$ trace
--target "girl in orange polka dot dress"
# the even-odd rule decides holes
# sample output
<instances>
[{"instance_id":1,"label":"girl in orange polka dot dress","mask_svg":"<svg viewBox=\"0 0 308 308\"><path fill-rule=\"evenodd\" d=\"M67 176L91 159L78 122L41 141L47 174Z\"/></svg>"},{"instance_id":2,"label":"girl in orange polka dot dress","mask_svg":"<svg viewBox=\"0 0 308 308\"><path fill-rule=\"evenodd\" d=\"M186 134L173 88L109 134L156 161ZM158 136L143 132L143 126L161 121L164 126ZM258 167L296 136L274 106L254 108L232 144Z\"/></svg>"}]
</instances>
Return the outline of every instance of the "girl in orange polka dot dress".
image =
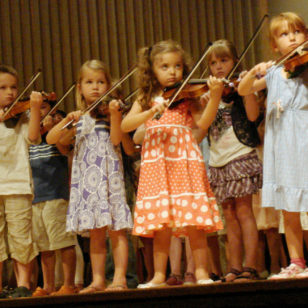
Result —
<instances>
[{"instance_id":1,"label":"girl in orange polka dot dress","mask_svg":"<svg viewBox=\"0 0 308 308\"><path fill-rule=\"evenodd\" d=\"M195 139L192 134L193 123L198 121L201 115L196 101L185 100L173 108L166 108L167 103L162 96L164 88L171 86L180 81L188 72L187 57L181 47L172 40L160 42L149 48L145 47L140 50L138 63L140 94L127 116L123 119L121 127L124 132L132 131L145 122L146 131L142 149L142 159L137 198L134 216L134 225L133 234L145 237L154 237L154 277L150 282L137 286L141 288L165 286L166 270L171 236L173 232L178 235L185 234L189 236L196 269L195 272L197 283L202 284L211 283L207 272L206 253L206 232L213 232L223 228L214 196L210 188L202 155ZM158 121L152 117L158 112L163 114Z\"/></svg>"}]
</instances>

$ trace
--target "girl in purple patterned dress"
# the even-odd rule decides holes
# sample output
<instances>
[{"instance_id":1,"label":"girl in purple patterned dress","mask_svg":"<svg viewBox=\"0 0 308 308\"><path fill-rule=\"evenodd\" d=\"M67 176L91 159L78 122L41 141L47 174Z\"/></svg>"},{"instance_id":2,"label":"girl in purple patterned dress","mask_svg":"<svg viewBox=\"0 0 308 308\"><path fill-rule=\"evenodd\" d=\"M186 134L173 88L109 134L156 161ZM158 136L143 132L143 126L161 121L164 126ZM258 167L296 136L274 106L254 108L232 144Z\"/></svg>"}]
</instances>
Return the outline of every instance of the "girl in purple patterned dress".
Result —
<instances>
[{"instance_id":1,"label":"girl in purple patterned dress","mask_svg":"<svg viewBox=\"0 0 308 308\"><path fill-rule=\"evenodd\" d=\"M130 210L126 201L124 184L122 160L120 146L123 136L120 127L122 118L118 101L112 100L109 104L109 109L101 107L90 115L89 114L81 115L81 110L72 112L49 132L47 139L49 143L61 142L66 131L61 129L64 125L73 119L78 123L75 129L76 137L71 179L71 188L69 206L67 217L67 231L79 232L90 231L90 251L93 280L91 284L79 293L92 293L105 290L105 269L106 249L105 245L107 228L112 242L115 270L113 282L107 289L126 289L126 273L128 254L128 247L126 235L126 229L132 228L132 220ZM111 78L104 64L97 60L91 60L84 63L80 69L76 94L78 107L83 110L106 92L111 87Z\"/></svg>"}]
</instances>

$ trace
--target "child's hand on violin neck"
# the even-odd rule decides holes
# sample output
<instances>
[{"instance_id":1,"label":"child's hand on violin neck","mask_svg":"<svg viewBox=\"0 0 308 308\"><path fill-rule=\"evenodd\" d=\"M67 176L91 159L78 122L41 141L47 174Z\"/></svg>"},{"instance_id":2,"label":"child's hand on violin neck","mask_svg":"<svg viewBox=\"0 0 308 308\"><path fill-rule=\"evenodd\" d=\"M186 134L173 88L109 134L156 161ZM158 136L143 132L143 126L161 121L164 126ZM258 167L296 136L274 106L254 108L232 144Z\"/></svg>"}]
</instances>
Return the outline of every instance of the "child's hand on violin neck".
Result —
<instances>
[{"instance_id":1,"label":"child's hand on violin neck","mask_svg":"<svg viewBox=\"0 0 308 308\"><path fill-rule=\"evenodd\" d=\"M47 131L51 130L51 129L54 125L55 124L52 116L50 115L49 115L45 117L43 121L43 128Z\"/></svg>"},{"instance_id":2,"label":"child's hand on violin neck","mask_svg":"<svg viewBox=\"0 0 308 308\"><path fill-rule=\"evenodd\" d=\"M75 123L78 122L82 114L81 110L77 110L79 111L74 111L69 113L65 119L66 119L66 123L69 123L70 121L74 121Z\"/></svg>"},{"instance_id":3,"label":"child's hand on violin neck","mask_svg":"<svg viewBox=\"0 0 308 308\"><path fill-rule=\"evenodd\" d=\"M248 71L247 70L243 70L245 71L240 72L238 79L239 80L241 80L247 75Z\"/></svg>"},{"instance_id":4,"label":"child's hand on violin neck","mask_svg":"<svg viewBox=\"0 0 308 308\"><path fill-rule=\"evenodd\" d=\"M117 114L121 114L120 106L121 102L119 100L115 100L115 99L111 101L110 100L109 106L109 110L110 114L116 115Z\"/></svg>"},{"instance_id":5,"label":"child's hand on violin neck","mask_svg":"<svg viewBox=\"0 0 308 308\"><path fill-rule=\"evenodd\" d=\"M213 76L209 76L209 78L207 82L210 92L210 98L212 98L221 97L223 92L224 88L223 80L219 78L217 78Z\"/></svg>"},{"instance_id":6,"label":"child's hand on violin neck","mask_svg":"<svg viewBox=\"0 0 308 308\"><path fill-rule=\"evenodd\" d=\"M155 115L157 113L161 114L165 110L168 105L169 101L169 99L166 100L162 97L157 97L155 101L156 103L151 109L152 114Z\"/></svg>"},{"instance_id":7,"label":"child's hand on violin neck","mask_svg":"<svg viewBox=\"0 0 308 308\"><path fill-rule=\"evenodd\" d=\"M273 61L269 61L267 62L263 62L258 64L251 69L249 73L250 73L253 78L255 78L260 79L266 75L268 69L276 63Z\"/></svg>"},{"instance_id":8,"label":"child's hand on violin neck","mask_svg":"<svg viewBox=\"0 0 308 308\"><path fill-rule=\"evenodd\" d=\"M43 102L43 96L41 92L33 91L32 92L30 96L30 106L31 110L32 108L36 109L40 109Z\"/></svg>"}]
</instances>

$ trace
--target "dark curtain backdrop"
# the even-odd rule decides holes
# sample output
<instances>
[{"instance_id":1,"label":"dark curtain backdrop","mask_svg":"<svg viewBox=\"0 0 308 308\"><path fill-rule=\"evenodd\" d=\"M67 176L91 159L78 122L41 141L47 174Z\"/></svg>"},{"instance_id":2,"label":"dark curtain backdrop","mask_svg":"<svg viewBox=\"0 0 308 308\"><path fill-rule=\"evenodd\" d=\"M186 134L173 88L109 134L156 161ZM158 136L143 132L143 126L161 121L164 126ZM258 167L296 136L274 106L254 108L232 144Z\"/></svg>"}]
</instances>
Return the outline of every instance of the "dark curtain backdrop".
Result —
<instances>
[{"instance_id":1,"label":"dark curtain backdrop","mask_svg":"<svg viewBox=\"0 0 308 308\"><path fill-rule=\"evenodd\" d=\"M97 58L103 60L110 68L112 76L116 79L120 77L136 62L136 55L139 48L158 41L171 38L181 43L184 49L189 52L195 61L199 58L208 42L223 38L231 39L235 44L240 55L249 40L261 18L267 11L267 0L0 0L0 63L11 65L18 70L20 77L20 88L24 86L38 69L42 69L43 74L35 84L34 89L49 91L55 91L58 97L62 96L67 88L76 80L77 73L82 63L89 59ZM256 41L251 47L243 62L243 67L249 67L262 60L268 53L266 38L267 23ZM71 94L60 108L68 111L75 109L74 98ZM136 85L133 77L122 87L126 96ZM203 64L198 73L204 70Z\"/></svg>"}]
</instances>

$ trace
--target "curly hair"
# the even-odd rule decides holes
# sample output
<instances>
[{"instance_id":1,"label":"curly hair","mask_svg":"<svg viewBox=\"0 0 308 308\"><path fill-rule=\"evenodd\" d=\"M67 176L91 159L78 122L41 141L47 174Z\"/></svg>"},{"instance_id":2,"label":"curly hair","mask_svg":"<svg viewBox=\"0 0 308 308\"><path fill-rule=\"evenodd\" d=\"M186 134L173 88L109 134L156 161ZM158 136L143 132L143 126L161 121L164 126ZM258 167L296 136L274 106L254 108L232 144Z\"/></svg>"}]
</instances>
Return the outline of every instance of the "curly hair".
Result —
<instances>
[{"instance_id":1,"label":"curly hair","mask_svg":"<svg viewBox=\"0 0 308 308\"><path fill-rule=\"evenodd\" d=\"M80 92L79 87L84 76L84 72L88 69L90 69L96 71L102 71L104 74L109 87L111 87L112 82L110 74L108 69L105 64L101 61L99 60L93 59L85 62L81 67L78 74L77 81L78 87L76 87L76 100L77 108L81 110L83 110L87 108L86 103L83 97Z\"/></svg>"},{"instance_id":2,"label":"curly hair","mask_svg":"<svg viewBox=\"0 0 308 308\"><path fill-rule=\"evenodd\" d=\"M157 43L150 47L144 47L139 50L138 55L138 65L137 80L140 90L139 101L141 105L144 110L150 108L149 103L154 94L159 88L159 83L153 71L153 64L156 59L164 53L168 53L173 52L179 53L182 57L183 63L183 77L187 76L189 72L191 64L191 60L189 56L185 53L182 47L176 42L172 40L167 40L165 41L161 41Z\"/></svg>"}]
</instances>

